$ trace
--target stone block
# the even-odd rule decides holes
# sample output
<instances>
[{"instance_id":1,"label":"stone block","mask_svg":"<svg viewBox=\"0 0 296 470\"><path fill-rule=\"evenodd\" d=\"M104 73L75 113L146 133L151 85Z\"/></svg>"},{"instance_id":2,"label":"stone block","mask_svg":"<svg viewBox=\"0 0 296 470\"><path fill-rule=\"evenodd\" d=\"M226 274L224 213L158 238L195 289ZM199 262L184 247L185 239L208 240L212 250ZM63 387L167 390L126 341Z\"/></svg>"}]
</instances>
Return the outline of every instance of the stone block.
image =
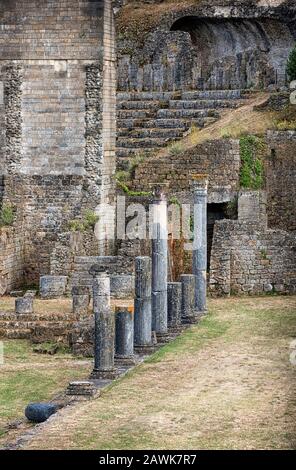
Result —
<instances>
[{"instance_id":1,"label":"stone block","mask_svg":"<svg viewBox=\"0 0 296 470\"><path fill-rule=\"evenodd\" d=\"M129 299L134 298L135 290L135 277L132 275L113 275L110 277L110 281L111 297L118 299Z\"/></svg>"},{"instance_id":2,"label":"stone block","mask_svg":"<svg viewBox=\"0 0 296 470\"><path fill-rule=\"evenodd\" d=\"M64 295L66 290L67 280L68 280L67 276L40 276L40 297L44 299L51 299L58 298Z\"/></svg>"},{"instance_id":3,"label":"stone block","mask_svg":"<svg viewBox=\"0 0 296 470\"><path fill-rule=\"evenodd\" d=\"M33 298L31 297L20 297L15 300L15 313L18 314L32 314L33 312Z\"/></svg>"}]
</instances>

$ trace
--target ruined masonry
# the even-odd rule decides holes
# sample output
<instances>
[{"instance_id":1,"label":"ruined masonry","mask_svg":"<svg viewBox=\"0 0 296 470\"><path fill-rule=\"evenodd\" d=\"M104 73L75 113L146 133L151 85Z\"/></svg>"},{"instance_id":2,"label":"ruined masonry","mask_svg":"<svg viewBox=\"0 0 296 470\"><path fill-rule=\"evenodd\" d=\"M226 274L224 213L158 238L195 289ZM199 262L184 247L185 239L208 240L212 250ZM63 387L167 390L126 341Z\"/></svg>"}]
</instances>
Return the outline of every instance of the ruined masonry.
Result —
<instances>
[{"instance_id":1,"label":"ruined masonry","mask_svg":"<svg viewBox=\"0 0 296 470\"><path fill-rule=\"evenodd\" d=\"M295 246L296 216L296 130L268 130L263 137L262 184L255 189L242 187L241 175L244 164L240 138L231 138L219 128L219 121L246 106L264 91L267 102L284 98L284 107L290 100L286 65L289 53L296 41L296 6L291 0L257 1L238 0L234 8L230 0L167 3L155 1L137 2L136 10L132 1L96 1L44 0L41 12L38 2L8 0L0 3L0 294L15 296L15 313L0 308L0 337L29 338L35 342L51 341L69 343L76 354L92 355L95 339L100 342L98 323L109 314L100 310L99 280L105 278L105 296L119 316L106 326L107 356L97 355L94 373L99 377L115 374L114 355L132 362L131 339L133 333L136 353L151 352L157 340L164 341L183 324L195 323L206 310L206 291L212 296L273 293L296 294L296 251ZM150 194L157 187L166 187L165 197L158 195L157 205L161 222L154 225L156 240L121 240L107 236L115 231L116 212L105 208L124 196L127 203L141 204L148 210L155 197ZM197 205L192 215L195 240L193 254L186 252L184 240L175 240L170 222L166 227L166 207L171 203ZM72 299L72 311L48 315L38 312L38 302L48 302L64 296ZM208 127L209 137L185 149L183 140ZM112 348L116 319L120 338L116 352ZM123 184L118 175L124 172L128 175ZM213 125L222 138L212 136ZM93 265L101 275L92 276ZM128 309L134 300L133 313ZM28 290L39 294L29 296ZM94 276L98 289L94 291Z\"/></svg>"}]
</instances>

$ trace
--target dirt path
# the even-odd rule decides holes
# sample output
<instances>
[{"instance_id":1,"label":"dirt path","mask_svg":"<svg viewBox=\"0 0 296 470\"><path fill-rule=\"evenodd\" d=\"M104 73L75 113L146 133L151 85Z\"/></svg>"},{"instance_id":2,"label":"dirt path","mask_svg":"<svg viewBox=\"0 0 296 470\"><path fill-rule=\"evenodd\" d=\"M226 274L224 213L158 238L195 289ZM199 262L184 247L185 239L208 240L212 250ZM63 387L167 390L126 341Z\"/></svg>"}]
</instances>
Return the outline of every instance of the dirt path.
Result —
<instances>
[{"instance_id":1,"label":"dirt path","mask_svg":"<svg viewBox=\"0 0 296 470\"><path fill-rule=\"evenodd\" d=\"M240 299L212 300L210 304L210 312L200 325L194 327L173 343L161 350L146 363L116 383L97 400L85 403L73 408L64 409L42 428L26 447L32 449L230 449L294 449L296 442L296 398L295 394L296 368L290 361L291 345L296 336L296 297L266 297Z\"/></svg>"}]
</instances>

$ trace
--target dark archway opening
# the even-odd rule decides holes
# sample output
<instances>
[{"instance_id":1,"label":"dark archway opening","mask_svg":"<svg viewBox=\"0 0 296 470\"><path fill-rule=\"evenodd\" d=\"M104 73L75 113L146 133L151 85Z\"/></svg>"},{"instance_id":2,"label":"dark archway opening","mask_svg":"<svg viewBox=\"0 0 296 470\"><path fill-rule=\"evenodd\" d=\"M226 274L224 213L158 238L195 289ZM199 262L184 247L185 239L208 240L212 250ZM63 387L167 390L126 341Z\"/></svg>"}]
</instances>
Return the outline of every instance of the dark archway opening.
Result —
<instances>
[{"instance_id":1,"label":"dark archway opening","mask_svg":"<svg viewBox=\"0 0 296 470\"><path fill-rule=\"evenodd\" d=\"M193 59L192 76L192 88L223 89L242 89L252 87L266 87L272 84L286 84L286 66L288 55L294 44L295 40L288 25L275 19L265 18L254 19L234 18L204 18L192 16L188 16L179 19L171 26L171 31L181 31L189 33L191 38Z\"/></svg>"},{"instance_id":2,"label":"dark archway opening","mask_svg":"<svg viewBox=\"0 0 296 470\"><path fill-rule=\"evenodd\" d=\"M220 220L227 219L237 219L237 202L229 202L227 203L214 203L208 204L207 209L207 271L210 272L210 266L212 249L215 223Z\"/></svg>"}]
</instances>

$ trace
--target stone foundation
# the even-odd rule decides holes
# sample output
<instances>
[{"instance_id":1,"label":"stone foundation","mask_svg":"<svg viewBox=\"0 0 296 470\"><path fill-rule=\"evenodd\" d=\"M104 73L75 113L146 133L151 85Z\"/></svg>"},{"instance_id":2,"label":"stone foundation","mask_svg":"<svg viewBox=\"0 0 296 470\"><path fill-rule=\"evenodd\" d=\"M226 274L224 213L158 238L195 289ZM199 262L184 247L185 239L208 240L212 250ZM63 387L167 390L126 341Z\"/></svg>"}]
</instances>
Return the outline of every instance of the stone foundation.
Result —
<instances>
[{"instance_id":1,"label":"stone foundation","mask_svg":"<svg viewBox=\"0 0 296 470\"><path fill-rule=\"evenodd\" d=\"M244 211L239 221L225 220L216 223L212 250L210 277L210 293L217 295L242 294L259 294L270 292L285 294L296 294L296 268L295 234L278 230L268 229L265 224L265 220L260 224L256 218L256 213L252 212L255 221L244 220L243 216L250 212ZM254 206L254 198L260 201L260 193L249 193L250 209ZM246 205L246 194L244 204Z\"/></svg>"}]
</instances>

